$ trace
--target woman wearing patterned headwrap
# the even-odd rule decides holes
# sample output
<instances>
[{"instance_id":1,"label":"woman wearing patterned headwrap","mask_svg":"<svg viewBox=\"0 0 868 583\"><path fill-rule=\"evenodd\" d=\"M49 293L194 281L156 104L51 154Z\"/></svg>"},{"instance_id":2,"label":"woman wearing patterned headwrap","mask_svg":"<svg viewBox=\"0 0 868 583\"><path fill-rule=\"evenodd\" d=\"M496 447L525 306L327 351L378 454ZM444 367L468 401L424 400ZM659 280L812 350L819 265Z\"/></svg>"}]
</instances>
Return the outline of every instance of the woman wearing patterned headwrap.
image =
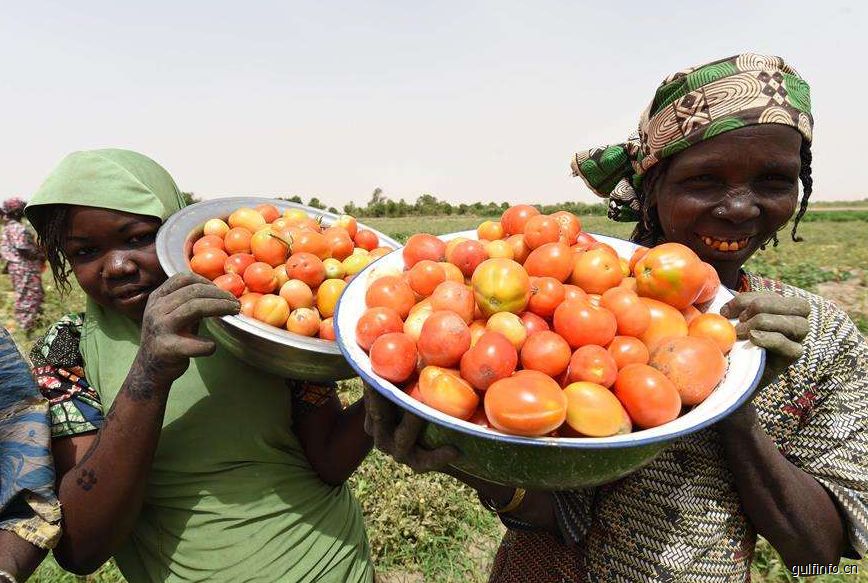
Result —
<instances>
[{"instance_id":1,"label":"woman wearing patterned headwrap","mask_svg":"<svg viewBox=\"0 0 868 583\"><path fill-rule=\"evenodd\" d=\"M608 198L611 218L640 221L632 239L649 247L668 240L685 244L715 267L724 285L741 293L723 308L724 315L739 319L737 335L767 349L768 367L752 401L715 426L674 442L649 465L614 483L577 492L527 492L486 483L468 476L456 476L477 489L486 505L498 511L509 529L498 552L491 580L498 583L581 581L675 581L688 583L748 580L757 533L762 535L778 550L788 567L837 563L842 555L862 557L868 549L868 345L847 316L830 302L802 290L741 271L748 257L772 241L797 210L792 237L811 194L810 149L812 126L808 85L781 58L744 54L680 72L666 79L642 116L638 131L628 142L576 154L572 167L598 194ZM443 467L457 453L444 449L426 452L414 446L419 419L405 414L397 429L388 423L387 404L372 392L368 396L369 423L377 445L413 466L424 469ZM798 182L804 187L799 207Z\"/></svg>"},{"instance_id":2,"label":"woman wearing patterned headwrap","mask_svg":"<svg viewBox=\"0 0 868 583\"><path fill-rule=\"evenodd\" d=\"M44 256L37 246L33 237L22 222L24 215L25 202L19 198L9 198L2 203L2 216L5 220L0 238L0 255L7 263L7 269L10 276L15 299L14 304L14 314L16 322L26 332L31 332L40 313L44 295L41 278Z\"/></svg>"}]
</instances>

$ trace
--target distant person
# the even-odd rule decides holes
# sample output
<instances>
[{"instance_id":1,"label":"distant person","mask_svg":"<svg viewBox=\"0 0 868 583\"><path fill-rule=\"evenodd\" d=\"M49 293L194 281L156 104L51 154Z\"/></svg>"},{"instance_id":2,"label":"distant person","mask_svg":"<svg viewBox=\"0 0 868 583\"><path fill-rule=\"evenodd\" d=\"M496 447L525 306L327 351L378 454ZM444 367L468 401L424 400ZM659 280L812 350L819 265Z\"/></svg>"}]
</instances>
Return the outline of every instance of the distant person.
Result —
<instances>
[{"instance_id":1,"label":"distant person","mask_svg":"<svg viewBox=\"0 0 868 583\"><path fill-rule=\"evenodd\" d=\"M60 538L61 509L54 490L55 478L51 456L47 401L41 395L27 364L6 329L0 327L0 583L11 581L25 581Z\"/></svg>"},{"instance_id":2,"label":"distant person","mask_svg":"<svg viewBox=\"0 0 868 583\"><path fill-rule=\"evenodd\" d=\"M175 581L370 583L374 575L360 507L345 482L371 449L372 441L363 431L364 413L362 402L343 410L333 388L281 378L249 366L218 346L200 324L203 318L240 313L239 301L201 276L183 272L168 279L157 258L155 239L162 222L185 205L172 177L154 161L136 152L112 149L73 153L64 159L32 198L26 212L38 234L59 287L66 287L72 274L87 296L86 312L61 318L30 353L39 383L51 403L53 450L58 476L58 494L64 509L64 533L54 553L62 568L88 574L113 556L125 578L132 583Z\"/></svg>"},{"instance_id":3,"label":"distant person","mask_svg":"<svg viewBox=\"0 0 868 583\"><path fill-rule=\"evenodd\" d=\"M0 210L3 226L0 236L0 257L6 261L6 268L10 277L14 296L14 319L18 326L26 333L32 332L40 314L44 296L41 277L45 256L37 246L34 238L22 221L26 202L19 198L11 198L4 201Z\"/></svg>"}]
</instances>

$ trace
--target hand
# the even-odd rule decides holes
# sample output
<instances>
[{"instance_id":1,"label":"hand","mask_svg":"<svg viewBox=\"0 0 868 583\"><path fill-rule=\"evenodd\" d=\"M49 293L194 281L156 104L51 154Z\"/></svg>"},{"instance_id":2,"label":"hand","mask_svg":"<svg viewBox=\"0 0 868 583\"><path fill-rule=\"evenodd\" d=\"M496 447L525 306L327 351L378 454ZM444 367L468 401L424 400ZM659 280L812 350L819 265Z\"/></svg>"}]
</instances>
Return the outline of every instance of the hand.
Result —
<instances>
[{"instance_id":1,"label":"hand","mask_svg":"<svg viewBox=\"0 0 868 583\"><path fill-rule=\"evenodd\" d=\"M434 450L427 450L416 444L425 424L424 420L408 412L404 412L398 407L366 385L364 396L366 415L364 427L366 432L373 437L375 446L400 463L407 465L417 472L442 471L451 463L458 459L459 453L455 448L448 446L440 447Z\"/></svg>"},{"instance_id":2,"label":"hand","mask_svg":"<svg viewBox=\"0 0 868 583\"><path fill-rule=\"evenodd\" d=\"M214 341L196 336L199 323L203 318L236 314L240 312L240 302L231 294L219 288L206 278L192 273L183 273L172 276L150 295L143 316L140 348L137 358L145 373L155 380L163 381L169 384L183 374L189 365L189 358L211 355L217 349Z\"/></svg>"}]
</instances>

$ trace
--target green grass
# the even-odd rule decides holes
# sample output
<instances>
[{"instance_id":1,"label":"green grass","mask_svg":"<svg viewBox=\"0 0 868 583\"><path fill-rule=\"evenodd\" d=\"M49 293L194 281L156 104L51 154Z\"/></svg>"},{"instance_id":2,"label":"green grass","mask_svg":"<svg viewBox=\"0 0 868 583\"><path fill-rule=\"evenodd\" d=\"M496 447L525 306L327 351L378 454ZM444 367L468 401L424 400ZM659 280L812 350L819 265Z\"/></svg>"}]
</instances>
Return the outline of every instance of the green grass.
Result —
<instances>
[{"instance_id":1,"label":"green grass","mask_svg":"<svg viewBox=\"0 0 868 583\"><path fill-rule=\"evenodd\" d=\"M485 582L502 530L497 520L481 508L473 491L449 477L436 474L417 475L374 451L351 479L351 485L364 510L367 530L378 571L382 573L416 573L426 582ZM799 228L805 242L796 244L783 236L781 246L763 251L749 262L748 269L810 289L827 282L851 282L861 276L864 291L864 274L868 265L868 237L862 220L819 220L819 216L831 216L844 211L822 212ZM378 219L367 219L369 225L403 240L413 232L443 233L474 228L481 220L475 217L445 216ZM80 578L63 572L49 556L31 580L40 583L71 583L77 581L116 583L123 580L111 562L89 578ZM759 583L794 582L773 549L761 540L752 567L752 581ZM46 276L46 300L43 326L55 321L63 313L83 309L83 295L77 288L67 299L61 299ZM632 225L612 223L601 217L588 217L583 220L586 231L627 238ZM863 573L858 576L830 576L805 579L819 583L868 582L868 560L858 563ZM11 318L11 296L7 277L0 279L0 316L5 323ZM851 311L851 316L865 331L868 326L868 313ZM359 386L350 382L345 393L350 398L358 398ZM22 347L29 350L32 340L14 332Z\"/></svg>"}]
</instances>

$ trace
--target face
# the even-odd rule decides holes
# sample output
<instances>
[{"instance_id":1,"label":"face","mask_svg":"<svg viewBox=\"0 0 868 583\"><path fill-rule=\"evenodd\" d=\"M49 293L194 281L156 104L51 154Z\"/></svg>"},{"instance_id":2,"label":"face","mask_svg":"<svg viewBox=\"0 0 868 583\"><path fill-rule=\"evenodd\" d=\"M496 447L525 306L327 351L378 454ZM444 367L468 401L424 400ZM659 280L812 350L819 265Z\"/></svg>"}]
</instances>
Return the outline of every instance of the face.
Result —
<instances>
[{"instance_id":1,"label":"face","mask_svg":"<svg viewBox=\"0 0 868 583\"><path fill-rule=\"evenodd\" d=\"M730 131L691 147L673 157L663 173L654 184L651 196L667 241L681 243L693 249L702 259L715 267L726 285L736 285L738 271L747 259L791 218L798 202L801 135L794 129L782 125L764 124Z\"/></svg>"},{"instance_id":2,"label":"face","mask_svg":"<svg viewBox=\"0 0 868 583\"><path fill-rule=\"evenodd\" d=\"M155 240L161 221L157 218L106 209L78 206L72 206L67 216L65 253L69 260L74 274L79 284L88 296L104 307L115 310L137 321L141 321L149 294L166 280L166 276L159 264L155 248Z\"/></svg>"}]
</instances>

